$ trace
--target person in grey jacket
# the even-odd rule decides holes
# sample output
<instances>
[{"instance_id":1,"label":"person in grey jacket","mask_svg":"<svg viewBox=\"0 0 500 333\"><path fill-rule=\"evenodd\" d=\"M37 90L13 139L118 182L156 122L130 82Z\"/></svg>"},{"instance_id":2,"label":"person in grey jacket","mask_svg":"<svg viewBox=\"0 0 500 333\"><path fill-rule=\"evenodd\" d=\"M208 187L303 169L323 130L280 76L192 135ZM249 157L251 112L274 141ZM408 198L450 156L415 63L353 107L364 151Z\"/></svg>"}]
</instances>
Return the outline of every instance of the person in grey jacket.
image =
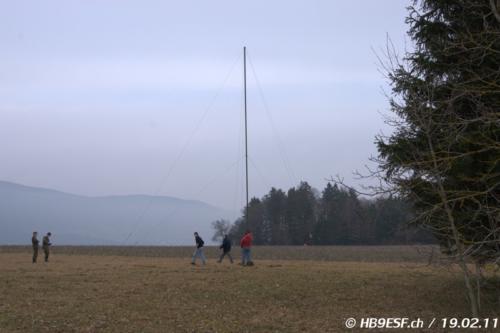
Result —
<instances>
[{"instance_id":1,"label":"person in grey jacket","mask_svg":"<svg viewBox=\"0 0 500 333\"><path fill-rule=\"evenodd\" d=\"M50 251L50 246L52 245L50 241L51 232L48 232L43 238L42 243L42 247L44 251L45 257L45 262L48 262Z\"/></svg>"}]
</instances>

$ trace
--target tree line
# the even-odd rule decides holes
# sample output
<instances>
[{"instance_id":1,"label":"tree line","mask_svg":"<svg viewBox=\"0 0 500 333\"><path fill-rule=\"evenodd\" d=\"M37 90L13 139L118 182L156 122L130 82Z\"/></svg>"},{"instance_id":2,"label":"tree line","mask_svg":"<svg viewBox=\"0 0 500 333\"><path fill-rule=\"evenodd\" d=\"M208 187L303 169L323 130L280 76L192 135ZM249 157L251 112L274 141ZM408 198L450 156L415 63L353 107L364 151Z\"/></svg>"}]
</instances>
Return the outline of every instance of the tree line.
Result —
<instances>
[{"instance_id":1,"label":"tree line","mask_svg":"<svg viewBox=\"0 0 500 333\"><path fill-rule=\"evenodd\" d=\"M328 183L321 193L306 182L301 182L298 186L290 188L287 192L280 189L272 188L263 198L251 198L247 209L243 209L242 216L232 224L227 221L221 220L212 223L215 231L214 240L218 240L223 234L227 233L234 239L238 239L248 228L252 231L255 244L261 245L379 245L425 243L430 243L434 241L430 234L408 224L414 215L410 205L396 196L379 197L375 199L360 198L355 191L334 184ZM248 213L248 223L246 218Z\"/></svg>"}]
</instances>

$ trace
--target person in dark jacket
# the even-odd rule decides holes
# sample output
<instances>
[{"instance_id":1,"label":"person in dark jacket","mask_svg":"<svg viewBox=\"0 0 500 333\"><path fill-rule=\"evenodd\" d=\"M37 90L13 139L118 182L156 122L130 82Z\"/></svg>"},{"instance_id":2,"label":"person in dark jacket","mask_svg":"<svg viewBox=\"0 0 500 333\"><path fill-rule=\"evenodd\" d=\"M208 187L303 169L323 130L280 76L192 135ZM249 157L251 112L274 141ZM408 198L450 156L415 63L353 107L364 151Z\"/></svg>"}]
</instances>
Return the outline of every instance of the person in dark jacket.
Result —
<instances>
[{"instance_id":1,"label":"person in dark jacket","mask_svg":"<svg viewBox=\"0 0 500 333\"><path fill-rule=\"evenodd\" d=\"M231 241L228 236L227 233L224 237L224 238L220 247L223 251L218 261L220 264L225 256L227 255L229 258L231 263L233 263L233 259L230 253L232 245Z\"/></svg>"},{"instance_id":2,"label":"person in dark jacket","mask_svg":"<svg viewBox=\"0 0 500 333\"><path fill-rule=\"evenodd\" d=\"M196 246L195 252L193 253L192 260L191 264L194 265L197 257L200 257L201 260L203 265L205 265L206 261L206 259L203 250L204 242L197 232L194 233L195 238Z\"/></svg>"},{"instance_id":3,"label":"person in dark jacket","mask_svg":"<svg viewBox=\"0 0 500 333\"><path fill-rule=\"evenodd\" d=\"M44 249L45 258L45 262L48 262L50 251L50 246L52 245L50 241L50 238L51 234L49 231L43 238L42 245L43 251Z\"/></svg>"},{"instance_id":4,"label":"person in dark jacket","mask_svg":"<svg viewBox=\"0 0 500 333\"><path fill-rule=\"evenodd\" d=\"M38 255L39 245L39 241L37 237L37 233L38 232L34 231L32 237L32 243L33 253L32 262L35 263L36 263Z\"/></svg>"}]
</instances>

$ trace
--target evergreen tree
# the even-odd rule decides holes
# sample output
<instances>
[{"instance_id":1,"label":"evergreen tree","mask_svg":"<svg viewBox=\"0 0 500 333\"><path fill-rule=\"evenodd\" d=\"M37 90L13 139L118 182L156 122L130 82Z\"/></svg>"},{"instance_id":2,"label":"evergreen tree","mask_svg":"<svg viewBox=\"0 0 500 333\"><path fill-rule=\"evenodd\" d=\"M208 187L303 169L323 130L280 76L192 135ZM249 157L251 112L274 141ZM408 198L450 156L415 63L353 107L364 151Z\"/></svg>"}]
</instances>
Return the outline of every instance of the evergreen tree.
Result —
<instances>
[{"instance_id":1,"label":"evergreen tree","mask_svg":"<svg viewBox=\"0 0 500 333\"><path fill-rule=\"evenodd\" d=\"M309 242L315 225L316 200L312 187L306 182L301 182L297 188L291 188L288 192L286 217L291 245L302 245Z\"/></svg>"},{"instance_id":2,"label":"evergreen tree","mask_svg":"<svg viewBox=\"0 0 500 333\"><path fill-rule=\"evenodd\" d=\"M371 217L375 226L375 239L384 244L407 244L416 241L428 242L432 239L426 239L418 233L409 224L413 217L409 204L403 200L394 196L388 196L390 197L377 198L371 205L375 214Z\"/></svg>"},{"instance_id":3,"label":"evergreen tree","mask_svg":"<svg viewBox=\"0 0 500 333\"><path fill-rule=\"evenodd\" d=\"M286 221L286 209L287 197L283 190L272 188L268 194L262 200L264 208L264 222L268 227L270 244L275 245L284 245L289 244L289 233Z\"/></svg>"},{"instance_id":4,"label":"evergreen tree","mask_svg":"<svg viewBox=\"0 0 500 333\"><path fill-rule=\"evenodd\" d=\"M327 245L336 243L336 237L338 237L338 231L335 224L338 220L336 214L338 209L336 206L336 196L339 191L337 185L333 186L329 182L324 189L318 206L319 212L318 217L318 221L314 235L315 244Z\"/></svg>"},{"instance_id":5,"label":"evergreen tree","mask_svg":"<svg viewBox=\"0 0 500 333\"><path fill-rule=\"evenodd\" d=\"M415 2L407 19L410 26L409 35L414 42L416 48L400 62L396 58L391 59L393 66L388 73L393 86L392 109L399 118L392 122L395 128L394 134L386 138L378 137L381 170L390 186L416 205L418 223L432 231L440 242L445 252L454 256L462 268L473 314L477 317L479 306L467 264L467 257L471 257L479 262L499 259L500 232L499 228L500 138L499 110L500 106L500 24L496 1L476 0L423 0Z\"/></svg>"},{"instance_id":6,"label":"evergreen tree","mask_svg":"<svg viewBox=\"0 0 500 333\"><path fill-rule=\"evenodd\" d=\"M431 243L432 239L426 234L417 233L405 224L414 216L410 206L400 199L393 197L380 197L375 200L359 199L355 193L328 183L322 192L321 197L317 197L313 188L304 181L297 187L291 188L286 195L282 190L273 188L262 199L252 198L249 204L249 221L247 225L244 209L242 216L234 222L229 232L232 239L239 239L248 228L253 232L256 245L302 245L306 243L314 245L389 244L407 244L417 242ZM217 235L222 234L221 229L222 224L212 224ZM228 225L224 224L224 230Z\"/></svg>"},{"instance_id":7,"label":"evergreen tree","mask_svg":"<svg viewBox=\"0 0 500 333\"><path fill-rule=\"evenodd\" d=\"M248 210L248 224L245 228L245 230L248 229L252 232L255 245L262 245L269 244L269 231L264 223L264 208L261 200L257 198L252 198L249 203Z\"/></svg>"}]
</instances>

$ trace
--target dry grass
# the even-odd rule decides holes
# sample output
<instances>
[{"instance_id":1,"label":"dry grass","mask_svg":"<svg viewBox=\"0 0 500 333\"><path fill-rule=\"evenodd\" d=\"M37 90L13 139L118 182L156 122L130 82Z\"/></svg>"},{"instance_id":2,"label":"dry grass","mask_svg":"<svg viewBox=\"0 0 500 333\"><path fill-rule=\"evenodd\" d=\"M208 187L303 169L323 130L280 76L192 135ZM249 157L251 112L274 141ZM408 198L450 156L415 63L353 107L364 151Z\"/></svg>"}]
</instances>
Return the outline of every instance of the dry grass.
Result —
<instances>
[{"instance_id":1,"label":"dry grass","mask_svg":"<svg viewBox=\"0 0 500 333\"><path fill-rule=\"evenodd\" d=\"M468 307L463 293L460 275L449 269L417 263L324 262L288 260L257 260L255 267L243 267L226 262L219 264L210 259L207 266L189 266L189 258L71 255L56 253L50 263L30 264L30 252L13 252L1 251L0 256L0 332L343 332L343 319L350 317L412 317L431 318L468 316Z\"/></svg>"},{"instance_id":2,"label":"dry grass","mask_svg":"<svg viewBox=\"0 0 500 333\"><path fill-rule=\"evenodd\" d=\"M435 246L421 245L413 246L299 246L257 246L252 249L256 258L268 260L301 260L324 261L345 261L368 262L429 262L429 256L433 254L437 260L439 249ZM100 255L154 257L177 258L190 256L193 250L193 246L58 246L54 249L58 254L81 255ZM31 248L27 246L0 246L0 253L29 252ZM206 256L216 257L219 252L218 247L205 247Z\"/></svg>"}]
</instances>

